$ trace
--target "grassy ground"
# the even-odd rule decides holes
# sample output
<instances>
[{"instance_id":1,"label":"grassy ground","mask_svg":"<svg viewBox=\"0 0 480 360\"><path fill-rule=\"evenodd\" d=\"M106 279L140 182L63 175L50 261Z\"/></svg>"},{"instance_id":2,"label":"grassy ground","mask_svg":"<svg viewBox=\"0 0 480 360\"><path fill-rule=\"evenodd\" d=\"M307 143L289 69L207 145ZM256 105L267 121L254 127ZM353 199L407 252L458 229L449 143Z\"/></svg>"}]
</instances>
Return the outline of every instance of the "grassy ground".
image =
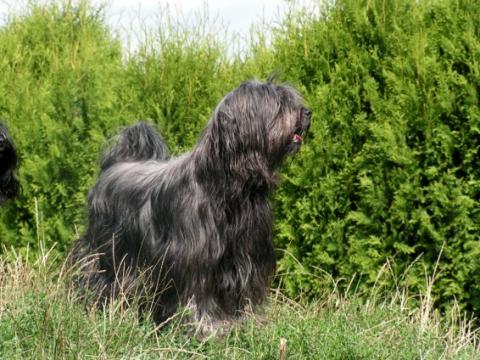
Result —
<instances>
[{"instance_id":1,"label":"grassy ground","mask_svg":"<svg viewBox=\"0 0 480 360\"><path fill-rule=\"evenodd\" d=\"M421 295L419 303L404 290L385 295L373 290L370 302L363 302L356 296L343 296L336 292L326 294L322 300L306 305L285 298L277 291L273 291L265 311L266 322L261 324L252 318L223 338L211 338L200 341L189 335L188 327L180 321L181 315L168 326L158 330L148 319L140 320L134 307L127 308L119 301L101 311L91 309L76 298L75 292L69 284L67 271L48 252L31 260L11 253L0 258L0 359L86 359L90 358L111 359L146 359L153 358L196 359L206 358L219 359L281 359L280 343L284 343L282 353L289 359L480 359L477 336L471 322L465 321L453 311L449 320L440 321L431 306L428 294Z\"/></svg>"}]
</instances>

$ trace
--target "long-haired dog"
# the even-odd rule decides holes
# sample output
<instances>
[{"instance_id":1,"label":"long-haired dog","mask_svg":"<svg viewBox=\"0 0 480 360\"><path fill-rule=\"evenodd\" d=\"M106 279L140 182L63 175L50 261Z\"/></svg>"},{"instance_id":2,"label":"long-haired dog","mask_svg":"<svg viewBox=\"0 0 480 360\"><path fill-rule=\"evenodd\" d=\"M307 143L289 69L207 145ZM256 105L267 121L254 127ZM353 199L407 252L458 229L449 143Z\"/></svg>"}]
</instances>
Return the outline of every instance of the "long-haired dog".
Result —
<instances>
[{"instance_id":1,"label":"long-haired dog","mask_svg":"<svg viewBox=\"0 0 480 360\"><path fill-rule=\"evenodd\" d=\"M189 308L193 321L204 331L214 331L241 318L246 309L254 309L264 300L276 268L272 235L272 218L268 197L276 182L276 169L287 155L296 153L310 124L310 112L303 106L301 96L289 86L249 81L228 94L218 105L193 151L172 159L168 158L167 149L162 139L152 127L142 122L124 130L117 139L116 145L102 158L100 178L89 194L88 207L88 228L85 235L78 240L73 249L74 259L89 258L80 275L79 286L88 289L102 300L133 292L147 296L155 321L163 322L175 313L179 306ZM141 276L148 272L147 280Z\"/></svg>"},{"instance_id":2,"label":"long-haired dog","mask_svg":"<svg viewBox=\"0 0 480 360\"><path fill-rule=\"evenodd\" d=\"M0 205L9 199L13 198L18 194L20 187L19 181L16 176L16 172L18 165L18 158L16 149L6 127L0 123Z\"/></svg>"}]
</instances>

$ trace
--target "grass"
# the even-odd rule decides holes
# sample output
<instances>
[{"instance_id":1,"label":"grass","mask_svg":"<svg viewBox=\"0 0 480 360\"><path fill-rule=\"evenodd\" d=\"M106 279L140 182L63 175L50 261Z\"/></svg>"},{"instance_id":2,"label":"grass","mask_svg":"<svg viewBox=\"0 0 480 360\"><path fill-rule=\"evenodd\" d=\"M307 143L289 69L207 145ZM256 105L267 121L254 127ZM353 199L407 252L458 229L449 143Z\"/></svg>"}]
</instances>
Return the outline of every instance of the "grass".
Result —
<instances>
[{"instance_id":1,"label":"grass","mask_svg":"<svg viewBox=\"0 0 480 360\"><path fill-rule=\"evenodd\" d=\"M74 289L70 286L68 270L51 253L43 251L41 255L36 255L30 258L7 251L0 259L0 359L148 359L152 358L183 359L274 359L278 358L297 359L480 359L477 332L472 321L466 321L459 312L453 310L449 319L441 321L432 308L428 293L418 297L410 297L405 289L388 294L373 290L369 301L365 302L357 295L347 295L334 291L313 303L305 304L286 298L278 291L273 290L265 310L265 321L261 323L252 317L223 338L211 338L201 341L190 335L188 326L181 322L181 314L167 326L158 330L148 318L141 320L134 307L126 307L124 302L118 300L101 310L95 310L78 299ZM415 298L423 299L419 305ZM284 352L280 354L280 342Z\"/></svg>"}]
</instances>

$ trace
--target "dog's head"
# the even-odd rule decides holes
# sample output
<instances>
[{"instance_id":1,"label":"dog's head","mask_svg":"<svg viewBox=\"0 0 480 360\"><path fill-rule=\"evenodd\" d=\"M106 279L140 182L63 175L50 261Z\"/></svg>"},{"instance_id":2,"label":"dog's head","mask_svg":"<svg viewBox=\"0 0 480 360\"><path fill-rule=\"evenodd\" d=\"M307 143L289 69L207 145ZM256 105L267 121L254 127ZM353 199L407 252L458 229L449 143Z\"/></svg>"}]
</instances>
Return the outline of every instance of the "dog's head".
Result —
<instances>
[{"instance_id":1,"label":"dog's head","mask_svg":"<svg viewBox=\"0 0 480 360\"><path fill-rule=\"evenodd\" d=\"M275 167L288 155L293 155L297 153L302 144L310 126L311 116L311 111L304 106L302 98L295 89L284 85L275 85L267 82L267 92L265 97L265 101L274 110L268 116L266 120L267 128L267 134L269 141L269 159L270 165ZM274 92L273 97L270 92Z\"/></svg>"},{"instance_id":2,"label":"dog's head","mask_svg":"<svg viewBox=\"0 0 480 360\"><path fill-rule=\"evenodd\" d=\"M251 173L259 170L263 173L271 173L281 162L286 156L295 154L299 149L310 125L311 112L303 105L303 99L296 90L289 86L275 84L271 82L263 83L256 81L249 81L244 83L227 95L217 107L212 118L205 131L201 141L211 142L214 156L221 159L233 168L244 170Z\"/></svg>"},{"instance_id":3,"label":"dog's head","mask_svg":"<svg viewBox=\"0 0 480 360\"><path fill-rule=\"evenodd\" d=\"M18 164L18 159L16 150L12 140L10 137L6 127L0 124L0 203L16 196L20 188L18 180L15 175Z\"/></svg>"}]
</instances>

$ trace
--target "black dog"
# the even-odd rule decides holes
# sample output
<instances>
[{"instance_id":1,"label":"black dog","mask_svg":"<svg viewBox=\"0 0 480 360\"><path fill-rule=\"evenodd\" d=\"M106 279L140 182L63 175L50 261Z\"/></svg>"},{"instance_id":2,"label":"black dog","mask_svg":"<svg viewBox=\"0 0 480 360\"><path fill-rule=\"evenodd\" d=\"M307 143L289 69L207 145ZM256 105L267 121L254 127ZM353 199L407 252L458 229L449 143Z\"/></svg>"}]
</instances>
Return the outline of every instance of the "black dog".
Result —
<instances>
[{"instance_id":1,"label":"black dog","mask_svg":"<svg viewBox=\"0 0 480 360\"><path fill-rule=\"evenodd\" d=\"M19 182L15 174L18 164L18 159L16 150L12 140L5 126L0 123L0 205L5 202L5 201L14 197L18 194L20 187Z\"/></svg>"},{"instance_id":2,"label":"black dog","mask_svg":"<svg viewBox=\"0 0 480 360\"><path fill-rule=\"evenodd\" d=\"M255 309L264 299L275 271L275 258L271 232L272 220L268 197L276 182L275 171L285 157L297 152L310 122L310 113L302 104L302 99L295 90L287 86L250 81L231 92L220 102L194 149L190 152L169 161L165 143L154 129L142 122L123 131L118 138L116 145L102 158L100 179L90 192L88 204L89 218L87 233L76 242L73 253L75 261L87 257L79 283L79 287L88 288L102 300L134 292L149 297L155 320L161 322L172 316L180 305L191 310L192 318L201 331L226 330L233 321L240 319L246 308Z\"/></svg>"}]
</instances>

